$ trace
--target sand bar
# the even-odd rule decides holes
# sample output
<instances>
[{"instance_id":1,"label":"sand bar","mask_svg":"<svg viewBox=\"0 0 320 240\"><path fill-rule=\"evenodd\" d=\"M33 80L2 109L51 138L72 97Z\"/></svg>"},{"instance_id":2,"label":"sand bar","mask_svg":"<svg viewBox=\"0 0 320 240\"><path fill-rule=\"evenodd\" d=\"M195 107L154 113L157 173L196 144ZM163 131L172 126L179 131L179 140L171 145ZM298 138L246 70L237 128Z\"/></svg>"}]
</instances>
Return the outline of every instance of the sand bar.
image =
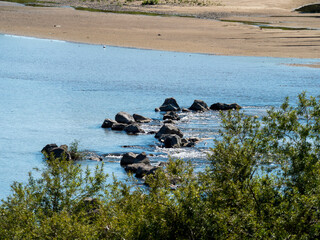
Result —
<instances>
[{"instance_id":1,"label":"sand bar","mask_svg":"<svg viewBox=\"0 0 320 240\"><path fill-rule=\"evenodd\" d=\"M194 18L149 16L79 11L69 8L47 7L28 7L19 5L0 3L0 33L79 42L106 45L185 52L224 55L247 56L291 57L298 58L320 58L320 14L300 14L292 12L292 5L289 0L283 1L280 6L271 5L276 0L260 1L264 3L259 6L259 1L243 0L237 5L202 7L190 7L156 6L157 10L163 12L184 14L186 13L211 17L216 19L206 19ZM268 28L247 22L258 22L267 23ZM299 3L295 0L295 6L307 2L302 0ZM254 1L256 5L249 5Z\"/></svg>"}]
</instances>

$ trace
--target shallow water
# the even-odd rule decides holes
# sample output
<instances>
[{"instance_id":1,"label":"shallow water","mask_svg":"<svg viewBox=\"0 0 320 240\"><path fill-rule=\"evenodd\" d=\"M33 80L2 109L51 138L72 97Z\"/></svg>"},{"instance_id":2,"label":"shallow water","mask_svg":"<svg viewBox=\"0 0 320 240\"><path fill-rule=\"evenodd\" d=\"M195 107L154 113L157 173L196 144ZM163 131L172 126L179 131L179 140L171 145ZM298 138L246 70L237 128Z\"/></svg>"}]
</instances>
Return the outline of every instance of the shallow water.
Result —
<instances>
[{"instance_id":1,"label":"shallow water","mask_svg":"<svg viewBox=\"0 0 320 240\"><path fill-rule=\"evenodd\" d=\"M212 145L212 140L203 141L194 149L165 150L154 146L157 142L152 135L129 136L121 132L114 132L100 128L104 118L113 118L118 111L141 114L159 120L162 114L154 112L154 108L160 106L166 97L175 97L181 107L189 107L195 99L201 99L210 104L217 102L236 102L244 107L244 111L250 114L263 115L270 106L279 106L287 95L295 102L297 94L304 91L313 96L319 95L320 83L320 69L289 66L285 64L319 62L319 59L294 59L251 57L232 57L144 50L114 47L73 43L4 35L0 35L0 191L0 198L7 196L10 191L10 184L14 181L26 181L28 172L35 167L42 167L43 161L40 151L46 143L69 144L75 139L80 140L80 149L87 149L104 154L112 153L106 160L105 168L108 173L114 172L120 179L126 176L119 164L119 158L112 154L130 151L140 152L144 151L155 154L151 161L156 162L166 159L168 153L173 156L191 160L200 168L206 162L205 158L208 147ZM214 138L219 127L219 116L215 113L209 112L204 114L187 114L178 126L189 136L196 136ZM83 161L83 165L95 166L97 162ZM124 145L134 145L134 148L123 148ZM158 129L145 125L145 129Z\"/></svg>"}]
</instances>

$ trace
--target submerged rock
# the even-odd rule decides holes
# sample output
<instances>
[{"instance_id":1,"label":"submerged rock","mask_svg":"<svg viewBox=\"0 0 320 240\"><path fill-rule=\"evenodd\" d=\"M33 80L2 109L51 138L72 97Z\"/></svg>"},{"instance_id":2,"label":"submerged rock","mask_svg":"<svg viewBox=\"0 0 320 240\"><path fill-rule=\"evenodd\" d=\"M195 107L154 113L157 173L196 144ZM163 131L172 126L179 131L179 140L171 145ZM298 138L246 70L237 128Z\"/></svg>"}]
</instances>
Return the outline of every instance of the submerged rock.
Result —
<instances>
[{"instance_id":1,"label":"submerged rock","mask_svg":"<svg viewBox=\"0 0 320 240\"><path fill-rule=\"evenodd\" d=\"M122 112L120 112L116 114L115 119L118 123L130 124L135 122L135 120L132 115L128 114L130 113Z\"/></svg>"},{"instance_id":2,"label":"submerged rock","mask_svg":"<svg viewBox=\"0 0 320 240\"><path fill-rule=\"evenodd\" d=\"M180 109L179 105L178 105L176 100L174 99L176 98L166 98L164 102L159 108L160 111L179 111Z\"/></svg>"},{"instance_id":3,"label":"submerged rock","mask_svg":"<svg viewBox=\"0 0 320 240\"><path fill-rule=\"evenodd\" d=\"M242 108L241 106L235 103L230 104L222 103L218 103L220 102L216 103L215 103L210 106L210 109L216 111L233 110L237 110Z\"/></svg>"},{"instance_id":4,"label":"submerged rock","mask_svg":"<svg viewBox=\"0 0 320 240\"><path fill-rule=\"evenodd\" d=\"M189 107L189 110L196 111L205 111L209 110L209 107L208 106L204 101L200 100L194 100L193 104Z\"/></svg>"},{"instance_id":5,"label":"submerged rock","mask_svg":"<svg viewBox=\"0 0 320 240\"><path fill-rule=\"evenodd\" d=\"M169 120L176 120L176 121L180 120L180 118L178 114L176 112L170 111L171 112L167 112L165 115L164 113L163 120L171 119Z\"/></svg>"},{"instance_id":6,"label":"submerged rock","mask_svg":"<svg viewBox=\"0 0 320 240\"><path fill-rule=\"evenodd\" d=\"M167 119L162 122L165 124L175 124L175 122L174 121L170 119ZM156 132L155 131L155 133L156 133Z\"/></svg>"}]
</instances>

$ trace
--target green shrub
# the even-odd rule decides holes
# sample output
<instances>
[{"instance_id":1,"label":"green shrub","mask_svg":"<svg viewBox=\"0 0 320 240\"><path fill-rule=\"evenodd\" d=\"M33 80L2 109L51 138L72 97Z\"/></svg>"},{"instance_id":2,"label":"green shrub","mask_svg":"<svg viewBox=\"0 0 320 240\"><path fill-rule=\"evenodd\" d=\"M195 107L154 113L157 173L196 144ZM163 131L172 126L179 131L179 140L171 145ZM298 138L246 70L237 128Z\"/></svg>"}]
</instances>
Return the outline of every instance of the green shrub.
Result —
<instances>
[{"instance_id":1,"label":"green shrub","mask_svg":"<svg viewBox=\"0 0 320 240\"><path fill-rule=\"evenodd\" d=\"M84 157L83 153L80 152L78 148L79 142L78 140L74 140L70 145L69 149L69 153L70 153L72 159L75 160L82 160Z\"/></svg>"},{"instance_id":2,"label":"green shrub","mask_svg":"<svg viewBox=\"0 0 320 240\"><path fill-rule=\"evenodd\" d=\"M34 179L31 174L27 184L13 183L12 188L13 193L0 206L0 239L320 239L320 100L312 97L308 98L302 93L296 107L290 106L287 99L279 109L272 109L261 119L235 111L221 113L222 127L219 140L215 140L215 146L208 157L210 165L203 173L195 174L191 164L180 160L169 160L166 169L158 169L154 175L147 177L146 181L149 187L143 187L129 182L120 182L115 179L111 185L106 185L106 176L103 172L103 165L98 165L93 175L87 169L84 173L80 167L72 162L54 160L48 161L39 179ZM88 196L96 200L90 205L83 203Z\"/></svg>"},{"instance_id":3,"label":"green shrub","mask_svg":"<svg viewBox=\"0 0 320 240\"><path fill-rule=\"evenodd\" d=\"M159 0L143 0L142 5L157 5L159 2Z\"/></svg>"}]
</instances>

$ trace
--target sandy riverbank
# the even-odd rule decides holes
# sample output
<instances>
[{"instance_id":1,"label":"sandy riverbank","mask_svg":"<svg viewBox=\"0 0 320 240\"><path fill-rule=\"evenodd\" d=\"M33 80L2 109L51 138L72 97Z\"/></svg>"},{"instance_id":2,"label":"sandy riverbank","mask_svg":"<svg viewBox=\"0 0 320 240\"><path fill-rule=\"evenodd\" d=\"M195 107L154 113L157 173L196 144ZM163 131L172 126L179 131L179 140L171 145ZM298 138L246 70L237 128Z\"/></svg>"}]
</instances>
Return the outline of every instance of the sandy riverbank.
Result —
<instances>
[{"instance_id":1,"label":"sandy riverbank","mask_svg":"<svg viewBox=\"0 0 320 240\"><path fill-rule=\"evenodd\" d=\"M320 58L320 14L299 14L291 11L292 9L306 3L311 2L310 0L283 0L280 5L276 0L242 0L237 2L229 0L223 0L219 6L196 7L189 6L185 7L165 6L148 7L147 11L154 11L179 14L190 14L215 19L207 19L176 17L164 17L78 11L71 8L41 7L29 7L3 3L0 4L0 29L1 33L71 41L88 43L140 48L224 55L286 57L305 58ZM132 9L141 9L142 7Z\"/></svg>"}]
</instances>

